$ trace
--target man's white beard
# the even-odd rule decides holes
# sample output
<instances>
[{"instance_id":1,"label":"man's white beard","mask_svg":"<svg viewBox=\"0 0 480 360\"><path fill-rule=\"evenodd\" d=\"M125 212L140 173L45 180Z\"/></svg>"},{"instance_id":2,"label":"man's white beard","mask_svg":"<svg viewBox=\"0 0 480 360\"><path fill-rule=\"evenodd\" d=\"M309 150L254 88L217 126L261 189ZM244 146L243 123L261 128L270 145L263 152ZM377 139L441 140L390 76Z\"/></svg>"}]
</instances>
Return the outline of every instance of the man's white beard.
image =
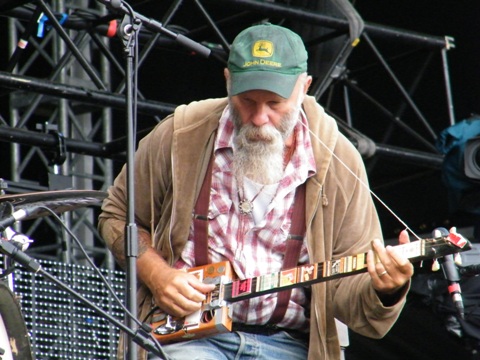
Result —
<instances>
[{"instance_id":1,"label":"man's white beard","mask_svg":"<svg viewBox=\"0 0 480 360\"><path fill-rule=\"evenodd\" d=\"M235 147L233 163L233 169L236 179L242 183L244 177L261 184L272 184L277 183L282 179L284 171L284 158L285 140L291 135L299 117L300 106L296 107L281 120L281 124L279 129L269 124L260 127L250 124L243 125L235 108L230 103L232 117L235 126L236 134L234 140Z\"/></svg>"}]
</instances>

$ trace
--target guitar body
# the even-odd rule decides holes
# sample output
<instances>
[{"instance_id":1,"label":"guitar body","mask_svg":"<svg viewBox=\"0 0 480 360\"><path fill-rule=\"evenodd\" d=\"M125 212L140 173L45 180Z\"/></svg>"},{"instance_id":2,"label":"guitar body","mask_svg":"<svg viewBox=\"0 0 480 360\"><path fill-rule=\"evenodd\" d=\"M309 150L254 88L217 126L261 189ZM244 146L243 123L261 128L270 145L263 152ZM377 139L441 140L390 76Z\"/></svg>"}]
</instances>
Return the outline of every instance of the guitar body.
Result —
<instances>
[{"instance_id":1,"label":"guitar body","mask_svg":"<svg viewBox=\"0 0 480 360\"><path fill-rule=\"evenodd\" d=\"M165 344L194 339L197 339L231 331L232 326L231 309L223 300L223 286L218 286L216 290L208 294L200 310L182 319L168 317L164 313L154 315L154 319L152 323L152 332L155 337L161 344ZM215 263L188 269L188 272L193 274L206 283L223 284L232 282L234 276L232 268L229 262L225 261L223 262Z\"/></svg>"}]
</instances>

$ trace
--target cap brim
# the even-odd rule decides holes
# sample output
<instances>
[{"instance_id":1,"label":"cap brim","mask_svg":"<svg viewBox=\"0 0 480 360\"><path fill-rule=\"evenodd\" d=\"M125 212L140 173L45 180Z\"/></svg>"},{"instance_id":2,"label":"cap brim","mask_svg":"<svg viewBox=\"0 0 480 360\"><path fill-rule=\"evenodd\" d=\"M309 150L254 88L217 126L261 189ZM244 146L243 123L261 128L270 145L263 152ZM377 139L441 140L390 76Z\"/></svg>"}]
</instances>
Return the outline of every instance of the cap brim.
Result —
<instances>
[{"instance_id":1,"label":"cap brim","mask_svg":"<svg viewBox=\"0 0 480 360\"><path fill-rule=\"evenodd\" d=\"M240 94L247 91L256 90L266 90L275 93L284 98L289 98L295 86L297 80L300 74L282 74L264 71L248 71L250 72L235 73L231 73L231 82L230 95L233 96Z\"/></svg>"}]
</instances>

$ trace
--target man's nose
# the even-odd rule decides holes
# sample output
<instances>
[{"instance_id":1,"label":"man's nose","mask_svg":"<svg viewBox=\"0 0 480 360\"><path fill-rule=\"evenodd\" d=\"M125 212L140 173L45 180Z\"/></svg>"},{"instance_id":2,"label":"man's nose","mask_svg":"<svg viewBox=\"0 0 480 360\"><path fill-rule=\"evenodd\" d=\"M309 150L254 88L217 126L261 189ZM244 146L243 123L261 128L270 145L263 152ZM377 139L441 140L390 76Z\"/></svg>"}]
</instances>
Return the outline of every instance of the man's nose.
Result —
<instances>
[{"instance_id":1,"label":"man's nose","mask_svg":"<svg viewBox=\"0 0 480 360\"><path fill-rule=\"evenodd\" d=\"M264 125L269 122L269 111L267 106L260 104L259 104L252 115L251 121L254 125L259 127Z\"/></svg>"}]
</instances>

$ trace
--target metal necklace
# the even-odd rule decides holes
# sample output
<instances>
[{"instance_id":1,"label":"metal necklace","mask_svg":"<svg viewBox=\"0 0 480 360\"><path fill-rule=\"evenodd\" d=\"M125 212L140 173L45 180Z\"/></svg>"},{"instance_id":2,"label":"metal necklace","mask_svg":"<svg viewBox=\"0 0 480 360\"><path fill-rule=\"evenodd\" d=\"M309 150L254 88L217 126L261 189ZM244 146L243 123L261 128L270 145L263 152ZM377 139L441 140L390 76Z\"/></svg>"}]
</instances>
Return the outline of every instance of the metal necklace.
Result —
<instances>
[{"instance_id":1,"label":"metal necklace","mask_svg":"<svg viewBox=\"0 0 480 360\"><path fill-rule=\"evenodd\" d=\"M252 212L254 207L253 203L255 200L265 187L265 183L250 201L246 198L241 199L240 193L238 193L240 199L239 206L240 213L243 215L250 215Z\"/></svg>"}]
</instances>

